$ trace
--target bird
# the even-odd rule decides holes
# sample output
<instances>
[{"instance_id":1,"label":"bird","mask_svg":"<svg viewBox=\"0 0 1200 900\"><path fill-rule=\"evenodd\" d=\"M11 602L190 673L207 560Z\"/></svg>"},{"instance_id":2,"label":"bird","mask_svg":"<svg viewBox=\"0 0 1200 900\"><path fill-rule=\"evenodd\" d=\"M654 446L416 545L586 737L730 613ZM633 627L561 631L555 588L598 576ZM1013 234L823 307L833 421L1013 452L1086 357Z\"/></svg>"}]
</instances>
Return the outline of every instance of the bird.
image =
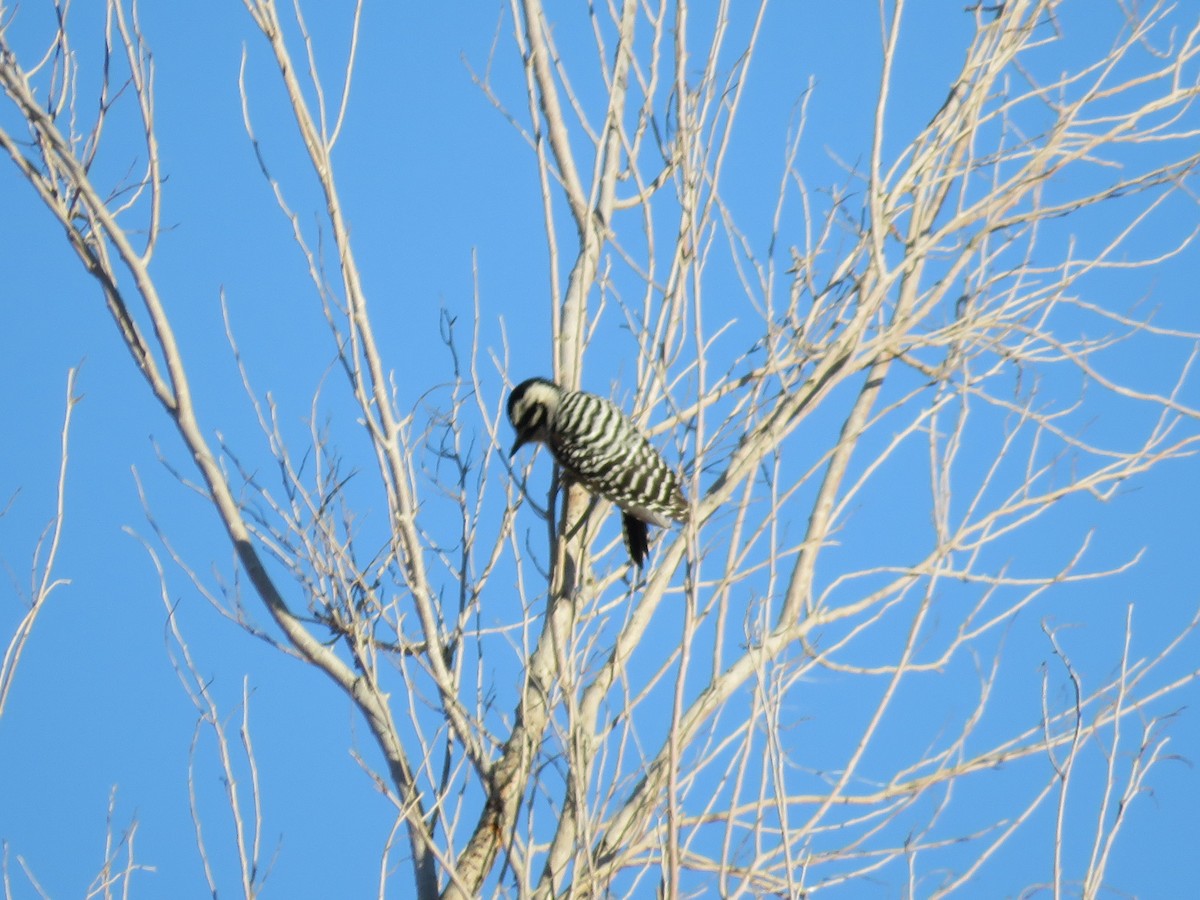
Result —
<instances>
[{"instance_id":1,"label":"bird","mask_svg":"<svg viewBox=\"0 0 1200 900\"><path fill-rule=\"evenodd\" d=\"M508 398L507 413L517 435L509 455L511 460L519 449L530 442L546 444L558 464L571 479L583 485L592 494L608 500L621 508L625 542L634 565L641 569L648 551L648 525L664 526L689 520L689 507L676 474L660 454L614 402L589 392L567 390L547 378L531 377L515 387Z\"/></svg>"}]
</instances>

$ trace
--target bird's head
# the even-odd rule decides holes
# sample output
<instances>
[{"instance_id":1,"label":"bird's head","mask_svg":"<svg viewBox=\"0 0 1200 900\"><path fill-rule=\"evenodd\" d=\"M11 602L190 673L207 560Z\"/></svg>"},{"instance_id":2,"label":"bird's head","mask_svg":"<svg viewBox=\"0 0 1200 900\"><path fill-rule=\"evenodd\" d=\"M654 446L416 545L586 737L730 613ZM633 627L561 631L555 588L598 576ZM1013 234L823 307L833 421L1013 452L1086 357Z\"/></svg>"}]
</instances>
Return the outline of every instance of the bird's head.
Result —
<instances>
[{"instance_id":1,"label":"bird's head","mask_svg":"<svg viewBox=\"0 0 1200 900\"><path fill-rule=\"evenodd\" d=\"M516 432L516 439L510 452L510 458L526 443L539 441L544 442L563 393L558 385L546 379L535 377L523 382L513 389L508 400L507 409L508 416Z\"/></svg>"}]
</instances>

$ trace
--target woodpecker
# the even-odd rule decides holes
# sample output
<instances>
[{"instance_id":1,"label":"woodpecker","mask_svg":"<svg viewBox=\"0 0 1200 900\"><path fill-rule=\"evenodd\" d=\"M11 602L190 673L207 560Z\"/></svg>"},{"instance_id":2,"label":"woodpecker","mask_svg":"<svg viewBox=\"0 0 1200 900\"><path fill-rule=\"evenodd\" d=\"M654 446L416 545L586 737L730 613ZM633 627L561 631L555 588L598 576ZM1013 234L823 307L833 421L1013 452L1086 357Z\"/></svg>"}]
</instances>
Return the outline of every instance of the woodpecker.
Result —
<instances>
[{"instance_id":1,"label":"woodpecker","mask_svg":"<svg viewBox=\"0 0 1200 900\"><path fill-rule=\"evenodd\" d=\"M530 378L514 388L508 400L507 413L517 435L510 454L510 459L525 443L540 442L547 445L561 469L594 494L615 503L621 509L626 543L633 563L641 569L648 550L648 523L665 528L673 521L686 522L690 511L678 477L647 439L613 402L589 392L567 390L544 378Z\"/></svg>"}]
</instances>

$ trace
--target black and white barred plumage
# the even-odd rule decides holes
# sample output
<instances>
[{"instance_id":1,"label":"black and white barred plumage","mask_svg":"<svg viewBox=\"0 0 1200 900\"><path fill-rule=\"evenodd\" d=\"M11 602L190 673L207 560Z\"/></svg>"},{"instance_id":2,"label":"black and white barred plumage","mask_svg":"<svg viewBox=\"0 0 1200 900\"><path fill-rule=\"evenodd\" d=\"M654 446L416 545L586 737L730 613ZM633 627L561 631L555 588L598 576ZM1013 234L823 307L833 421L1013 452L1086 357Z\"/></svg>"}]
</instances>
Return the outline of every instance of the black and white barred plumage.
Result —
<instances>
[{"instance_id":1,"label":"black and white barred plumage","mask_svg":"<svg viewBox=\"0 0 1200 900\"><path fill-rule=\"evenodd\" d=\"M566 474L593 492L622 508L626 540L633 562L640 568L648 550L647 523L665 527L673 521L686 522L690 511L678 478L658 452L613 402L586 392L564 390L552 381L533 377L519 384L509 396L507 412L517 434L510 456L528 442L544 442Z\"/></svg>"}]
</instances>

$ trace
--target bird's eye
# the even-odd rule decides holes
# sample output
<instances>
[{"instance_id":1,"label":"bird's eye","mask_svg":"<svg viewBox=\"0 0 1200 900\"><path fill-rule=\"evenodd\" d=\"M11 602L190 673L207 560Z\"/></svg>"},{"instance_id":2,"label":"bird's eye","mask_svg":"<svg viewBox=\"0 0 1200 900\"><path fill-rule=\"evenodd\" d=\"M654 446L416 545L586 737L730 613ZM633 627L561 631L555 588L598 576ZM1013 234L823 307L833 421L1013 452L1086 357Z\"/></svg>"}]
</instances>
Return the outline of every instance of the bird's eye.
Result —
<instances>
[{"instance_id":1,"label":"bird's eye","mask_svg":"<svg viewBox=\"0 0 1200 900\"><path fill-rule=\"evenodd\" d=\"M543 407L539 405L534 405L526 412L522 418L522 430L528 430L540 426L545 417L545 411Z\"/></svg>"}]
</instances>

